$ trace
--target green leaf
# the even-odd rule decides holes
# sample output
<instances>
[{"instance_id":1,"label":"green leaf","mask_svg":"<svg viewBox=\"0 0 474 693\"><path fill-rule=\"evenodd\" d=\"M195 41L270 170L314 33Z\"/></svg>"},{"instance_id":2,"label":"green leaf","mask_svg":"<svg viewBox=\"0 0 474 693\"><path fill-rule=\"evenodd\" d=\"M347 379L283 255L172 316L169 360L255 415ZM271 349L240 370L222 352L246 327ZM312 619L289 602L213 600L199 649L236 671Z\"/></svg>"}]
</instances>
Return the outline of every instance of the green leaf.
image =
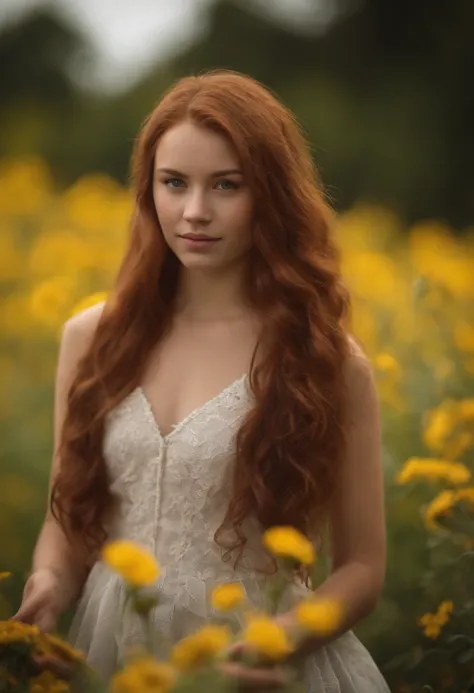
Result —
<instances>
[{"instance_id":1,"label":"green leaf","mask_svg":"<svg viewBox=\"0 0 474 693\"><path fill-rule=\"evenodd\" d=\"M417 662L407 668L407 672L411 672L411 673L424 671L428 672L428 670L437 664L446 660L450 656L449 652L438 647L430 650L424 651Z\"/></svg>"},{"instance_id":2,"label":"green leaf","mask_svg":"<svg viewBox=\"0 0 474 693\"><path fill-rule=\"evenodd\" d=\"M446 640L447 644L451 645L462 644L469 644L470 646L474 646L474 640L463 634L457 634L455 635L449 636Z\"/></svg>"},{"instance_id":3,"label":"green leaf","mask_svg":"<svg viewBox=\"0 0 474 693\"><path fill-rule=\"evenodd\" d=\"M466 650L465 650L458 655L457 659L458 663L463 664L469 662L474 656L474 647L472 647Z\"/></svg>"},{"instance_id":4,"label":"green leaf","mask_svg":"<svg viewBox=\"0 0 474 693\"><path fill-rule=\"evenodd\" d=\"M413 662L413 657L412 653L403 653L391 659L388 663L384 664L384 670L387 671L397 670L398 668L403 667Z\"/></svg>"},{"instance_id":5,"label":"green leaf","mask_svg":"<svg viewBox=\"0 0 474 693\"><path fill-rule=\"evenodd\" d=\"M454 563L458 563L467 561L471 560L474 561L474 551L467 551L462 554L457 558L455 559Z\"/></svg>"}]
</instances>

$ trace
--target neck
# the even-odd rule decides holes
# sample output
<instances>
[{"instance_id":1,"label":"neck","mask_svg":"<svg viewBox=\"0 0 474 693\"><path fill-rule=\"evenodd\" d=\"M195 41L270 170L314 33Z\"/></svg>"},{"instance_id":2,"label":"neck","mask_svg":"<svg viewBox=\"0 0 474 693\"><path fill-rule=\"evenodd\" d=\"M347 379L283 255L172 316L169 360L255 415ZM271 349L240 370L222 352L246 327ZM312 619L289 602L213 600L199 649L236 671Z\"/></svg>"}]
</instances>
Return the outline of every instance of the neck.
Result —
<instances>
[{"instance_id":1,"label":"neck","mask_svg":"<svg viewBox=\"0 0 474 693\"><path fill-rule=\"evenodd\" d=\"M249 313L250 308L245 299L242 268L238 268L218 274L204 271L181 268L175 314L176 319L197 322L238 319Z\"/></svg>"}]
</instances>

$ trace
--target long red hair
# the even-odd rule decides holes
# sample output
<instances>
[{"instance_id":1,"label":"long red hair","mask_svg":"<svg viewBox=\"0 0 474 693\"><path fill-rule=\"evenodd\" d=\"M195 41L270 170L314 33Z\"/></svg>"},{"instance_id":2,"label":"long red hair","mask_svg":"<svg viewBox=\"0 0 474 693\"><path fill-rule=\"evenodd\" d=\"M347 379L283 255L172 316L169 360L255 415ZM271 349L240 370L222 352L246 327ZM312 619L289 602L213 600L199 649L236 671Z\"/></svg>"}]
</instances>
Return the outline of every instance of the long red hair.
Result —
<instances>
[{"instance_id":1,"label":"long red hair","mask_svg":"<svg viewBox=\"0 0 474 693\"><path fill-rule=\"evenodd\" d=\"M249 377L255 401L237 435L233 493L225 519L214 537L219 546L223 529L232 529L235 541L226 554L236 551L239 558L246 541L241 523L251 514L257 517L264 529L274 525L291 525L311 536L321 527L339 477L344 451L342 407L344 393L343 366L349 350L345 324L350 300L340 277L339 254L332 233L332 212L323 195L309 149L293 116L267 89L251 78L225 70L180 79L164 96L145 122L133 150L132 176L136 201L129 242L112 295L104 310L88 350L80 362L68 396L67 409L60 446L61 469L53 483L51 510L69 537L79 539L88 550L97 551L106 538L106 519L115 506L101 449L106 414L139 384L148 355L170 325L180 265L165 243L153 200L153 163L156 146L165 131L186 119L222 134L234 145L255 200L254 246L248 263L246 287L254 308L264 318L264 341L258 345L262 358L254 356Z\"/></svg>"}]
</instances>

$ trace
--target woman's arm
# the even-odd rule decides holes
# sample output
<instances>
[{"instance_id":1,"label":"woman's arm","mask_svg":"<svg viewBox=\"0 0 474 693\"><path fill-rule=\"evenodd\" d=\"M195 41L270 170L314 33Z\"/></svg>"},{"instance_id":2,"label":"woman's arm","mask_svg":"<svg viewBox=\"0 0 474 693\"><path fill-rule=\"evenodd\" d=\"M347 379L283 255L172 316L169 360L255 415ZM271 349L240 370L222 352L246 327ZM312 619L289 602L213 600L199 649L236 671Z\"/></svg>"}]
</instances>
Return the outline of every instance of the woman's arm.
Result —
<instances>
[{"instance_id":1,"label":"woman's arm","mask_svg":"<svg viewBox=\"0 0 474 693\"><path fill-rule=\"evenodd\" d=\"M343 618L337 631L331 635L331 640L350 629L361 619L370 613L376 604L384 583L386 563L386 540L379 407L371 366L359 347L353 346L353 352L346 365L347 392L344 415L347 432L347 448L341 478L331 506L330 521L332 552L332 570L328 577L314 593L317 598L336 600L343 607ZM302 644L300 654L304 654L324 644L325 640L312 638ZM292 623L293 613L283 615L283 622Z\"/></svg>"},{"instance_id":2,"label":"woman's arm","mask_svg":"<svg viewBox=\"0 0 474 693\"><path fill-rule=\"evenodd\" d=\"M58 523L51 514L48 501L48 507L45 519L34 550L31 574L41 571L51 571L59 580L67 607L76 600L80 593L90 568L92 558L78 545L71 544ZM59 470L60 462L58 452L61 432L66 412L67 395L80 359L88 347L102 310L102 304L71 318L65 323L59 352L55 388L54 425L54 448L50 479L50 493L52 482Z\"/></svg>"},{"instance_id":3,"label":"woman's arm","mask_svg":"<svg viewBox=\"0 0 474 693\"><path fill-rule=\"evenodd\" d=\"M62 530L54 519L48 516L44 522L38 538L34 552L30 577L34 576L44 571L48 571L53 574L57 582L61 587L61 611L71 607L79 597L89 571L89 561L87 556L83 556L81 549L72 547L66 538Z\"/></svg>"}]
</instances>

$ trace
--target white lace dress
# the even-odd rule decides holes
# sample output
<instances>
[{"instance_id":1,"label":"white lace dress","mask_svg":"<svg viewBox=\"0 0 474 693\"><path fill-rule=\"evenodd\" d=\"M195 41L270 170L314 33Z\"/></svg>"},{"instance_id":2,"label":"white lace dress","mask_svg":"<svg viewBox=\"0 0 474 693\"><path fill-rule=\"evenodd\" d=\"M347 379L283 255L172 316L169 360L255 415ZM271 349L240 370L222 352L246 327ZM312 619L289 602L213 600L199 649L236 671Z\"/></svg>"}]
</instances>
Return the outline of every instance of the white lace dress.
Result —
<instances>
[{"instance_id":1,"label":"white lace dress","mask_svg":"<svg viewBox=\"0 0 474 693\"><path fill-rule=\"evenodd\" d=\"M253 569L265 555L257 525L249 521L244 529L249 540L242 563L235 569L222 561L222 553L213 540L214 532L220 524L228 504L235 435L250 405L251 395L246 377L242 377L179 423L167 436L161 434L143 390L139 386L108 415L104 439L104 456L110 472L113 491L119 493L122 500L121 512L110 532L112 538L127 538L147 547L156 555L162 570L159 581L159 604L152 613L157 629L173 642L197 629L213 614L207 599L214 584L239 581L245 590L249 601L257 607L261 605L262 575ZM89 664L106 679L111 675L127 648L141 642L143 636L139 619L127 610L122 614L124 591L120 578L99 561L92 569L81 596L68 637L72 644L86 653ZM307 658L302 671L309 693L390 693L387 686L368 652L351 631Z\"/></svg>"}]
</instances>

